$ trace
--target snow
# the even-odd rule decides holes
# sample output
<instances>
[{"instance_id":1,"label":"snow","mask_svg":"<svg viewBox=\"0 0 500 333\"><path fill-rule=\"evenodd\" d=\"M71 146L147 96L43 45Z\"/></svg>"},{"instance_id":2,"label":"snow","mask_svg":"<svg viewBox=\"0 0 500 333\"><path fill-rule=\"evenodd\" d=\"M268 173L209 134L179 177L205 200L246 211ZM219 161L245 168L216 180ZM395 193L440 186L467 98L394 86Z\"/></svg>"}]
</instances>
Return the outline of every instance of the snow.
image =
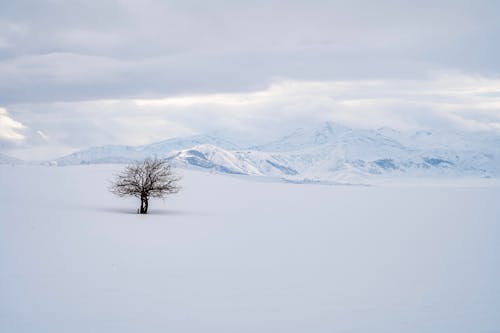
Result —
<instances>
[{"instance_id":1,"label":"snow","mask_svg":"<svg viewBox=\"0 0 500 333\"><path fill-rule=\"evenodd\" d=\"M21 164L24 162L20 160L1 153L0 154L0 165L5 164L12 165Z\"/></svg>"},{"instance_id":2,"label":"snow","mask_svg":"<svg viewBox=\"0 0 500 333\"><path fill-rule=\"evenodd\" d=\"M106 188L113 174L123 167L118 165L93 165L60 167L0 166L0 332L271 332L455 332L500 332L500 186L496 180L420 181L374 186L330 186L248 181L245 177L215 175L181 169L183 191L163 201L151 201L151 215L136 215L137 201L113 197Z\"/></svg>"},{"instance_id":3,"label":"snow","mask_svg":"<svg viewBox=\"0 0 500 333\"><path fill-rule=\"evenodd\" d=\"M500 136L497 132L470 133L418 131L414 132L402 132L388 128L381 128L376 130L354 129L332 123L326 123L316 127L297 129L288 135L265 144L242 147L240 139L234 139L240 144L234 144L227 136L216 133L174 139L143 146L109 146L95 147L60 158L54 161L59 165L95 164L104 163L125 163L151 156L167 159L178 167L191 168L213 172L259 176L296 182L330 182L371 183L373 179L379 178L450 177L454 178L475 177L500 177Z\"/></svg>"}]
</instances>

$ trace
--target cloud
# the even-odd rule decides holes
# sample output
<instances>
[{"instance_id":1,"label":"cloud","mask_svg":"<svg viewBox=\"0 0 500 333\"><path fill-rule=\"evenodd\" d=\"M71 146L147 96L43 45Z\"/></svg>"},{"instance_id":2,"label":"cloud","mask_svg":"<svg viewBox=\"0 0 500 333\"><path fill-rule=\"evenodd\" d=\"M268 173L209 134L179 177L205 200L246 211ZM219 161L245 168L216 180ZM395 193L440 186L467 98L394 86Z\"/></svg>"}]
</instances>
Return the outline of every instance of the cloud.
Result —
<instances>
[{"instance_id":1,"label":"cloud","mask_svg":"<svg viewBox=\"0 0 500 333\"><path fill-rule=\"evenodd\" d=\"M377 80L311 81L283 80L275 82L266 90L248 93L215 94L172 97L161 99L145 99L133 100L137 107L147 110L171 110L182 110L192 118L195 113L216 114L212 119L232 119L232 122L248 125L248 121L267 123L273 125L291 123L296 126L302 123L312 123L325 120L340 122L356 127L370 127L389 126L406 129L413 129L422 127L453 126L468 130L488 130L498 128L500 117L500 79L493 79L480 76L471 76L455 73L439 73L425 80L395 79ZM200 119L205 117L199 114Z\"/></svg>"},{"instance_id":2,"label":"cloud","mask_svg":"<svg viewBox=\"0 0 500 333\"><path fill-rule=\"evenodd\" d=\"M276 0L252 2L236 1L140 1L136 0L40 1L17 0L5 3L0 12L0 42L9 47L0 48L0 94L4 99L2 103L29 103L158 96L223 92L247 92L265 88L278 77L304 81L359 80L385 78L422 79L432 70L449 70L500 76L498 64L500 23L496 14L500 9L499 1L403 1L381 0L375 3L358 0L350 1L286 1Z\"/></svg>"},{"instance_id":3,"label":"cloud","mask_svg":"<svg viewBox=\"0 0 500 333\"><path fill-rule=\"evenodd\" d=\"M389 126L405 129L435 127L444 127L465 130L498 130L499 93L500 21L498 17L500 2L493 0L394 1L384 0L373 2L358 0L265 1L119 0L64 1L60 0L17 0L3 2L0 20L0 103L8 108L13 118L28 127L15 133L26 136L18 152L30 157L55 155L91 145L110 143L140 144L171 137L222 128L256 137L277 136L293 128L325 120L332 120L352 126L368 127Z\"/></svg>"},{"instance_id":4,"label":"cloud","mask_svg":"<svg viewBox=\"0 0 500 333\"><path fill-rule=\"evenodd\" d=\"M17 143L25 139L25 137L21 132L26 128L23 124L18 121L14 120L9 114L6 109L0 107L0 141L4 141L4 143Z\"/></svg>"},{"instance_id":5,"label":"cloud","mask_svg":"<svg viewBox=\"0 0 500 333\"><path fill-rule=\"evenodd\" d=\"M500 131L500 79L466 75L458 73L438 73L424 80L404 79L353 80L325 81L277 80L265 89L248 92L180 95L161 98L139 98L27 104L14 104L9 107L15 116L34 130L28 134L28 143L39 148L53 146L54 150L51 156L94 145L111 144L144 144L174 137L220 130L242 137L264 140L273 139L299 127L312 126L324 121L332 121L353 127L374 128L386 126L404 130L431 129L451 129L463 131Z\"/></svg>"},{"instance_id":6,"label":"cloud","mask_svg":"<svg viewBox=\"0 0 500 333\"><path fill-rule=\"evenodd\" d=\"M11 45L9 43L4 37L0 36L0 49L3 48L7 48Z\"/></svg>"}]
</instances>

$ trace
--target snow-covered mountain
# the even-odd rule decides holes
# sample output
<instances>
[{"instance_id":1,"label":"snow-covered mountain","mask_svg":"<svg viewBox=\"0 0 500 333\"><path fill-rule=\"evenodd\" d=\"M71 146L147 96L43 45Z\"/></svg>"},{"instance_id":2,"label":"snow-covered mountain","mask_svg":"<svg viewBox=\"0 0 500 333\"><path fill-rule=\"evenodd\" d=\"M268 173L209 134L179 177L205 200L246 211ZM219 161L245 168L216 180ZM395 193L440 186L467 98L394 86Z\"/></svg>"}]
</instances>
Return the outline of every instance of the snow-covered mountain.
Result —
<instances>
[{"instance_id":1,"label":"snow-covered mountain","mask_svg":"<svg viewBox=\"0 0 500 333\"><path fill-rule=\"evenodd\" d=\"M0 164L6 164L15 165L22 164L25 162L21 160L7 155L3 154L0 153Z\"/></svg>"},{"instance_id":2,"label":"snow-covered mountain","mask_svg":"<svg viewBox=\"0 0 500 333\"><path fill-rule=\"evenodd\" d=\"M188 149L197 145L208 144L228 150L235 150L239 148L237 145L223 138L218 137L214 135L198 135L184 138L175 138L147 145L139 146L109 145L85 149L60 158L56 160L58 165L92 164L111 163L128 163L132 161L143 159L147 157L155 156L161 158L166 158L171 156L172 152L184 149Z\"/></svg>"},{"instance_id":3,"label":"snow-covered mountain","mask_svg":"<svg viewBox=\"0 0 500 333\"><path fill-rule=\"evenodd\" d=\"M354 130L347 127L332 123L327 122L316 128L300 128L294 131L290 134L264 145L255 147L255 150L277 152L283 152L298 151L310 148L321 146L330 142L333 142L340 137Z\"/></svg>"},{"instance_id":4,"label":"snow-covered mountain","mask_svg":"<svg viewBox=\"0 0 500 333\"><path fill-rule=\"evenodd\" d=\"M408 133L388 128L381 128L376 130L354 129L330 123L326 123L316 128L300 129L267 144L242 147L225 138L215 135L203 135L184 138L172 139L144 146L105 146L91 148L57 159L57 165L104 163L125 163L151 156L168 159L172 164L182 167L201 169L224 173L271 177L295 181L359 181L372 177L412 177L419 176L442 177L496 177L500 176L500 135L492 133L467 133L423 131Z\"/></svg>"}]
</instances>

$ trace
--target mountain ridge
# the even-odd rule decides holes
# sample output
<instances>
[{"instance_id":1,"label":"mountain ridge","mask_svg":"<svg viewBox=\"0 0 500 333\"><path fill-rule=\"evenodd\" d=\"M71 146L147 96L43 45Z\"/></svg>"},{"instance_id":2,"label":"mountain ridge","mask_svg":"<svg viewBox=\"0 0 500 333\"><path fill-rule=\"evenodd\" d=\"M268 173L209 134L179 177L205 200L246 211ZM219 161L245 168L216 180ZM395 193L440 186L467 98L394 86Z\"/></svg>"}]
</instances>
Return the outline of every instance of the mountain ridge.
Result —
<instances>
[{"instance_id":1,"label":"mountain ridge","mask_svg":"<svg viewBox=\"0 0 500 333\"><path fill-rule=\"evenodd\" d=\"M3 164L17 165L26 163L22 160L5 154L0 153L0 165Z\"/></svg>"},{"instance_id":2,"label":"mountain ridge","mask_svg":"<svg viewBox=\"0 0 500 333\"><path fill-rule=\"evenodd\" d=\"M88 148L60 158L51 163L59 165L93 164L104 163L127 163L153 156L167 160L178 167L198 169L221 173L277 178L293 182L308 181L359 181L373 177L500 177L500 135L486 133L482 134L468 133L421 131L413 132L403 132L389 128L369 129L355 129L333 123L325 123L316 127L296 129L289 134L265 144L242 146L217 133L165 140L147 145L134 146L111 145Z\"/></svg>"}]
</instances>

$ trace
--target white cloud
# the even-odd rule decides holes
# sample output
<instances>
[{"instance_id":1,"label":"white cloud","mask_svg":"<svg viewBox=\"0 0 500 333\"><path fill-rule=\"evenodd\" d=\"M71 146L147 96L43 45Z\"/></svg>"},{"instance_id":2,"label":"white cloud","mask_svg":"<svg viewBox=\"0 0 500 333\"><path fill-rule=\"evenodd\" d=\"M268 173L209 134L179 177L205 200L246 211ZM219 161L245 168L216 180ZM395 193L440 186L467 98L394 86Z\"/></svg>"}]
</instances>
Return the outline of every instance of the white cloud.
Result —
<instances>
[{"instance_id":1,"label":"white cloud","mask_svg":"<svg viewBox=\"0 0 500 333\"><path fill-rule=\"evenodd\" d=\"M497 129L500 123L500 79L486 78L479 76L471 76L455 73L440 73L432 76L425 80L406 79L326 81L309 81L283 80L277 81L265 90L247 93L210 94L175 97L160 99L144 99L132 100L138 109L173 115L176 119L185 117L175 113L185 112L192 119L195 113L199 118L212 117L220 120L229 119L233 122L244 122L246 127L249 119L255 122L270 122L274 127L289 123L298 127L301 123L315 122L325 120L340 122L355 127L370 127L389 126L404 129L414 129L422 127L453 126L468 130L482 130Z\"/></svg>"},{"instance_id":2,"label":"white cloud","mask_svg":"<svg viewBox=\"0 0 500 333\"><path fill-rule=\"evenodd\" d=\"M21 141L25 139L25 137L21 132L26 128L23 124L18 121L14 120L9 114L6 109L0 107L0 140L4 140L10 142L17 142Z\"/></svg>"},{"instance_id":3,"label":"white cloud","mask_svg":"<svg viewBox=\"0 0 500 333\"><path fill-rule=\"evenodd\" d=\"M247 93L228 93L184 95L152 99L125 99L33 104L12 104L9 108L17 118L34 130L25 144L47 152L47 145L55 146L52 156L93 145L112 144L144 144L173 137L224 129L248 137L272 139L298 127L312 125L322 121L331 121L354 127L373 128L385 126L406 130L451 128L464 131L500 130L500 79L489 78L452 73L441 73L424 80L403 80L399 79L324 81L277 80L266 89Z\"/></svg>"},{"instance_id":4,"label":"white cloud","mask_svg":"<svg viewBox=\"0 0 500 333\"><path fill-rule=\"evenodd\" d=\"M50 140L50 138L44 133L42 132L44 131L38 130L36 132L40 137L41 138L46 141Z\"/></svg>"}]
</instances>

